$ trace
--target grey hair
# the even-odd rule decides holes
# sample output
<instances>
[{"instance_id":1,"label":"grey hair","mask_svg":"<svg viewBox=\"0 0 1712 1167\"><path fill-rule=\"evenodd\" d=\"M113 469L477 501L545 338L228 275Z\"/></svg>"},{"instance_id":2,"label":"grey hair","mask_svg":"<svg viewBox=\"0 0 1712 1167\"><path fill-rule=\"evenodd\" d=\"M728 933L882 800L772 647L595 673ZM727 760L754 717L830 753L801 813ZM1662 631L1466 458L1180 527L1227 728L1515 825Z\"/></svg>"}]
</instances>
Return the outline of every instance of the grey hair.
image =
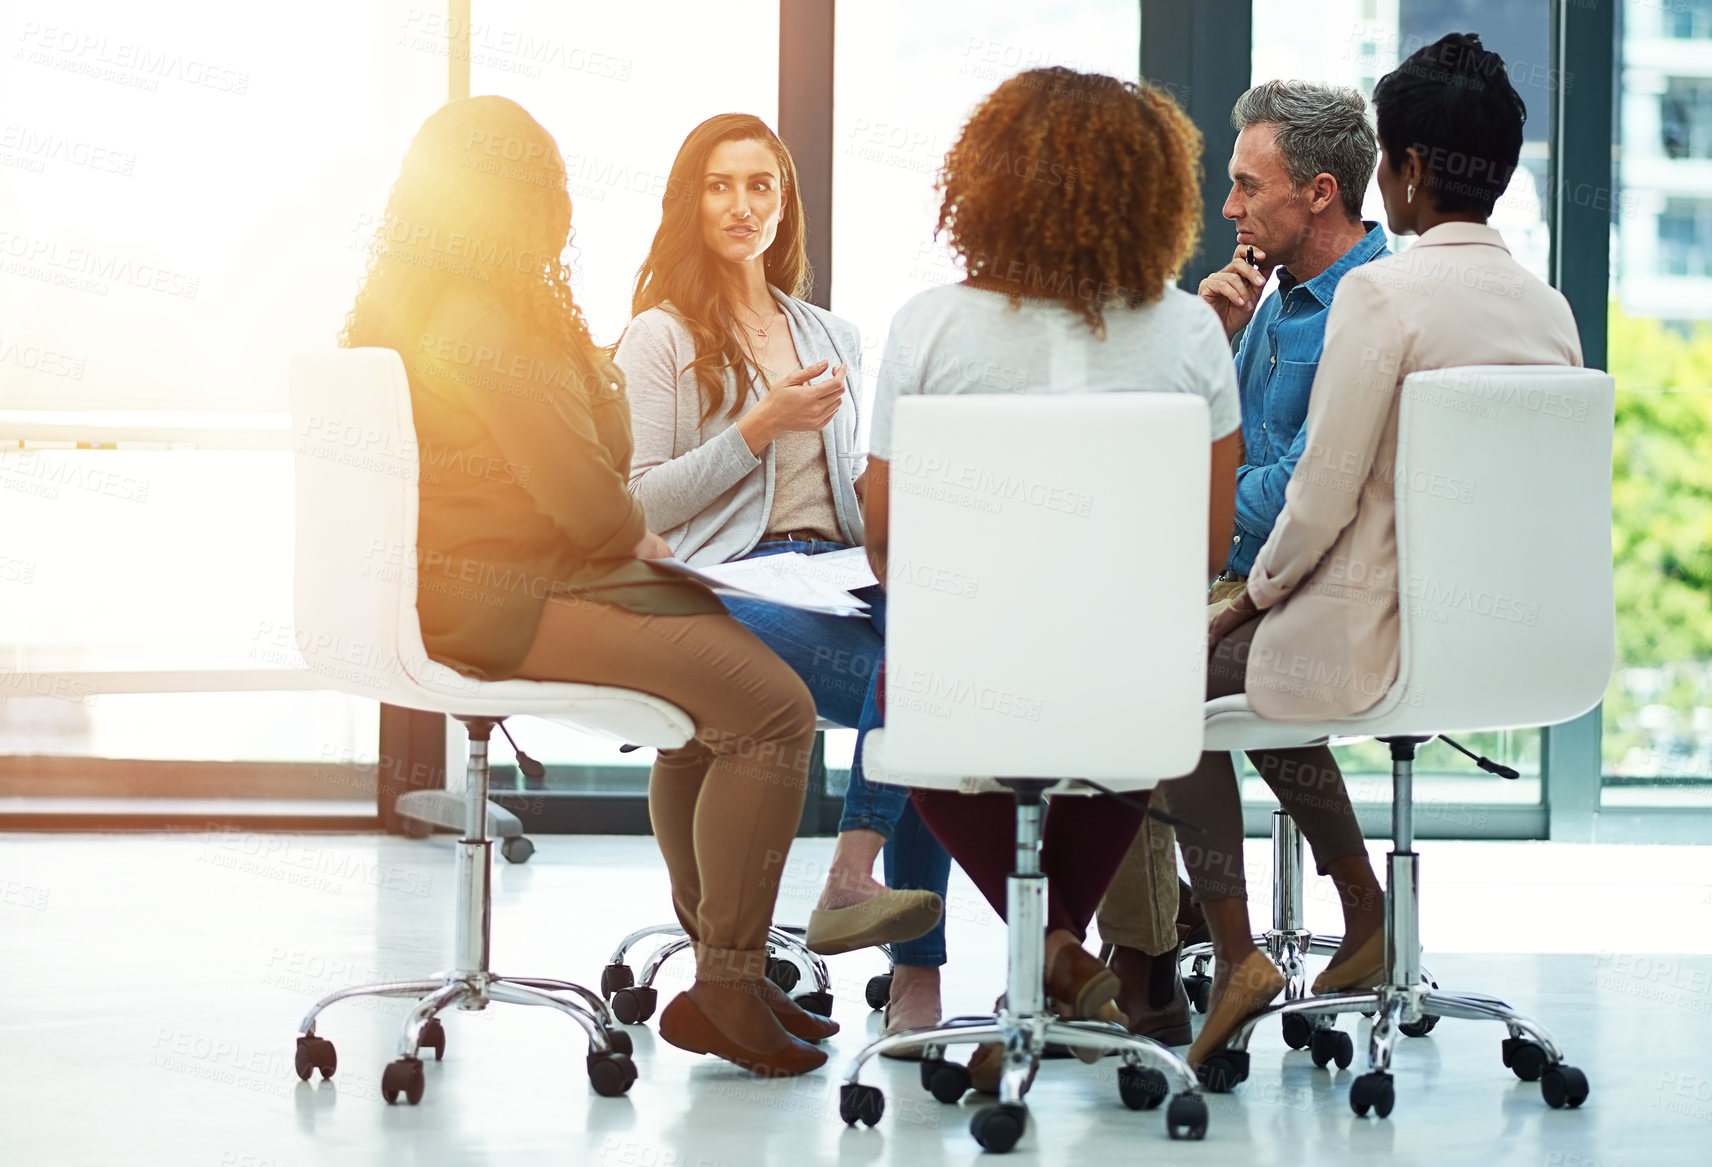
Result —
<instances>
[{"instance_id":1,"label":"grey hair","mask_svg":"<svg viewBox=\"0 0 1712 1167\"><path fill-rule=\"evenodd\" d=\"M1231 113L1232 126L1238 130L1261 124L1274 125L1282 167L1298 189L1323 172L1337 180L1342 204L1350 219L1359 221L1364 194L1376 167L1378 155L1375 132L1368 118L1368 104L1360 92L1353 88L1300 81L1272 80L1248 89L1238 100Z\"/></svg>"}]
</instances>

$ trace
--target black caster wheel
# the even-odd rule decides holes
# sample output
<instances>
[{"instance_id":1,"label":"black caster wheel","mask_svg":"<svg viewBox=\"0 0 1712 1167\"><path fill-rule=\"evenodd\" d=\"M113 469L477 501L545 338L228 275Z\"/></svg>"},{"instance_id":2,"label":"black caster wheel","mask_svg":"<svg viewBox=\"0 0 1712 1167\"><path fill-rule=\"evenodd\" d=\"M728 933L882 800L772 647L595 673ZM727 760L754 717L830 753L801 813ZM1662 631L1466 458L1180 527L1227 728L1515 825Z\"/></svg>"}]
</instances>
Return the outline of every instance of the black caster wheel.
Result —
<instances>
[{"instance_id":1,"label":"black caster wheel","mask_svg":"<svg viewBox=\"0 0 1712 1167\"><path fill-rule=\"evenodd\" d=\"M1208 1124L1208 1112L1205 1100L1199 1094L1185 1093L1173 1097L1167 1110L1167 1129L1169 1137L1174 1140L1201 1141L1205 1136Z\"/></svg>"},{"instance_id":2,"label":"black caster wheel","mask_svg":"<svg viewBox=\"0 0 1712 1167\"><path fill-rule=\"evenodd\" d=\"M970 1124L971 1135L982 1148L993 1153L1007 1153L1013 1148L1026 1129L1027 1111L1023 1106L1002 1104L980 1110L973 1117Z\"/></svg>"},{"instance_id":3,"label":"black caster wheel","mask_svg":"<svg viewBox=\"0 0 1712 1167\"><path fill-rule=\"evenodd\" d=\"M857 1083L846 1083L840 1089L840 1117L850 1127L860 1122L872 1128L879 1122L884 1112L884 1096L878 1088Z\"/></svg>"},{"instance_id":4,"label":"black caster wheel","mask_svg":"<svg viewBox=\"0 0 1712 1167\"><path fill-rule=\"evenodd\" d=\"M1249 1054L1245 1050L1217 1049L1205 1059L1197 1071L1197 1075L1204 1088L1213 1093L1229 1093L1249 1075Z\"/></svg>"},{"instance_id":5,"label":"black caster wheel","mask_svg":"<svg viewBox=\"0 0 1712 1167\"><path fill-rule=\"evenodd\" d=\"M1152 1110L1160 1106L1169 1093L1169 1085L1163 1073L1156 1069L1125 1065L1118 1069L1118 1086L1121 1099L1126 1107L1133 1110Z\"/></svg>"},{"instance_id":6,"label":"black caster wheel","mask_svg":"<svg viewBox=\"0 0 1712 1167\"><path fill-rule=\"evenodd\" d=\"M657 992L651 987L638 986L618 990L611 999L610 1007L615 1017L620 1023L628 1025L645 1023L653 1014L657 1003Z\"/></svg>"},{"instance_id":7,"label":"black caster wheel","mask_svg":"<svg viewBox=\"0 0 1712 1167\"><path fill-rule=\"evenodd\" d=\"M626 964L611 964L603 968L600 979L600 994L609 1000L621 989L632 987L635 983L633 970Z\"/></svg>"},{"instance_id":8,"label":"black caster wheel","mask_svg":"<svg viewBox=\"0 0 1712 1167\"><path fill-rule=\"evenodd\" d=\"M295 1053L295 1068L300 1080L308 1081L317 1069L324 1080L333 1077L337 1067L337 1056L334 1046L329 1040L315 1036L298 1036Z\"/></svg>"},{"instance_id":9,"label":"black caster wheel","mask_svg":"<svg viewBox=\"0 0 1712 1167\"><path fill-rule=\"evenodd\" d=\"M613 1052L622 1054L628 1057L634 1057L634 1048L632 1039L629 1033L621 1029L611 1028L605 1031L608 1047Z\"/></svg>"},{"instance_id":10,"label":"black caster wheel","mask_svg":"<svg viewBox=\"0 0 1712 1167\"><path fill-rule=\"evenodd\" d=\"M865 999L872 1010L881 1010L889 1003L892 981L892 974L888 973L871 977L867 983L865 991Z\"/></svg>"},{"instance_id":11,"label":"black caster wheel","mask_svg":"<svg viewBox=\"0 0 1712 1167\"><path fill-rule=\"evenodd\" d=\"M501 854L510 864L525 864L535 852L535 846L531 840L524 836L512 836L504 839L500 846Z\"/></svg>"},{"instance_id":12,"label":"black caster wheel","mask_svg":"<svg viewBox=\"0 0 1712 1167\"><path fill-rule=\"evenodd\" d=\"M1298 1050L1308 1047L1313 1031L1312 1021L1306 1016L1301 1014L1285 1014L1281 1020L1283 1039L1290 1048Z\"/></svg>"},{"instance_id":13,"label":"black caster wheel","mask_svg":"<svg viewBox=\"0 0 1712 1167\"><path fill-rule=\"evenodd\" d=\"M395 1104L401 1095L410 1106L418 1104L424 1092L425 1082L422 1061L414 1058L401 1058L387 1065L381 1078L381 1094L388 1104Z\"/></svg>"},{"instance_id":14,"label":"black caster wheel","mask_svg":"<svg viewBox=\"0 0 1712 1167\"><path fill-rule=\"evenodd\" d=\"M945 1104L954 1104L959 1102L971 1087L971 1079L967 1067L960 1063L942 1059L924 1060L920 1066L922 1086L938 1101Z\"/></svg>"},{"instance_id":15,"label":"black caster wheel","mask_svg":"<svg viewBox=\"0 0 1712 1167\"><path fill-rule=\"evenodd\" d=\"M591 1053L587 1060L587 1069L591 1085L597 1094L603 1097L616 1097L624 1094L637 1079L638 1073L636 1066L626 1054L615 1052Z\"/></svg>"},{"instance_id":16,"label":"black caster wheel","mask_svg":"<svg viewBox=\"0 0 1712 1167\"><path fill-rule=\"evenodd\" d=\"M442 1024L438 1018L430 1018L422 1027L418 1040L418 1049L419 1055L422 1050L432 1048L437 1062L443 1060L446 1038Z\"/></svg>"},{"instance_id":17,"label":"black caster wheel","mask_svg":"<svg viewBox=\"0 0 1712 1167\"><path fill-rule=\"evenodd\" d=\"M432 825L424 821L401 815L398 819L400 829L407 837L415 839L424 839L429 837L433 830Z\"/></svg>"},{"instance_id":18,"label":"black caster wheel","mask_svg":"<svg viewBox=\"0 0 1712 1167\"><path fill-rule=\"evenodd\" d=\"M1504 1062L1521 1081L1539 1081L1550 1064L1550 1057L1542 1046L1525 1038L1506 1038L1502 1044L1502 1057Z\"/></svg>"},{"instance_id":19,"label":"black caster wheel","mask_svg":"<svg viewBox=\"0 0 1712 1167\"><path fill-rule=\"evenodd\" d=\"M1339 1069L1346 1069L1351 1064L1354 1054L1353 1040L1347 1032L1334 1029L1314 1030L1310 1040L1310 1053L1316 1067L1325 1068L1334 1061Z\"/></svg>"},{"instance_id":20,"label":"black caster wheel","mask_svg":"<svg viewBox=\"0 0 1712 1167\"><path fill-rule=\"evenodd\" d=\"M1406 1022L1399 1025L1400 1032L1409 1037L1414 1038L1424 1037L1434 1029L1440 1019L1437 1015L1423 1014L1418 1022Z\"/></svg>"},{"instance_id":21,"label":"black caster wheel","mask_svg":"<svg viewBox=\"0 0 1712 1167\"><path fill-rule=\"evenodd\" d=\"M1586 1100L1589 1093L1589 1085L1583 1072L1576 1068L1561 1063L1545 1070L1539 1079L1543 1099L1552 1109L1577 1108Z\"/></svg>"},{"instance_id":22,"label":"black caster wheel","mask_svg":"<svg viewBox=\"0 0 1712 1167\"><path fill-rule=\"evenodd\" d=\"M820 991L814 991L796 996L793 1000L800 1007L806 1011L822 1017L830 1018L834 1001L830 992Z\"/></svg>"},{"instance_id":23,"label":"black caster wheel","mask_svg":"<svg viewBox=\"0 0 1712 1167\"><path fill-rule=\"evenodd\" d=\"M1189 999L1197 1012L1205 1014L1209 1009L1212 979L1201 973L1184 978L1183 983Z\"/></svg>"},{"instance_id":24,"label":"black caster wheel","mask_svg":"<svg viewBox=\"0 0 1712 1167\"><path fill-rule=\"evenodd\" d=\"M765 970L766 977L781 989L788 993L795 987L800 978L800 971L793 962L769 954Z\"/></svg>"},{"instance_id":25,"label":"black caster wheel","mask_svg":"<svg viewBox=\"0 0 1712 1167\"><path fill-rule=\"evenodd\" d=\"M1352 1082L1349 1095L1349 1101L1352 1109L1357 1116L1365 1117L1371 1109L1376 1118L1387 1118L1394 1106L1394 1089L1391 1075L1386 1072L1371 1072L1360 1075Z\"/></svg>"}]
</instances>

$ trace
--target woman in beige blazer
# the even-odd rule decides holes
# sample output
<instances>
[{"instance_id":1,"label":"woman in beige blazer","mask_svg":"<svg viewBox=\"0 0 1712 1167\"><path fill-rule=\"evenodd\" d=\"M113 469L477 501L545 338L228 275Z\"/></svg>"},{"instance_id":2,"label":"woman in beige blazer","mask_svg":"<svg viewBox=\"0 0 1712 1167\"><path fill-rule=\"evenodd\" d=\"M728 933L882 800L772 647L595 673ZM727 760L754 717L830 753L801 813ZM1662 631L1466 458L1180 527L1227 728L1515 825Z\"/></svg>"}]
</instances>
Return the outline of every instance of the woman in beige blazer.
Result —
<instances>
[{"instance_id":1,"label":"woman in beige blazer","mask_svg":"<svg viewBox=\"0 0 1712 1167\"><path fill-rule=\"evenodd\" d=\"M1401 383L1415 371L1483 364L1581 364L1577 327L1564 297L1518 265L1487 220L1517 163L1526 113L1500 59L1471 34L1452 34L1419 51L1379 82L1373 95L1381 150L1378 180L1392 234L1420 236L1408 250L1352 270L1337 287L1308 411L1306 452L1288 484L1285 508L1256 561L1245 591L1209 628L1208 697L1246 692L1260 715L1279 720L1320 721L1363 713L1388 692L1398 674L1399 638L1394 488ZM1197 1065L1283 989L1282 975L1252 943L1243 873L1241 805L1229 754L1208 752L1196 772L1169 785L1173 812L1206 829L1197 846L1185 839L1185 861L1213 937L1217 963L1214 1006L1188 1060ZM1383 974L1382 898L1341 776L1335 769L1283 777L1270 783L1312 844L1318 866L1339 885L1350 933L1312 989L1316 992L1370 986Z\"/></svg>"}]
</instances>

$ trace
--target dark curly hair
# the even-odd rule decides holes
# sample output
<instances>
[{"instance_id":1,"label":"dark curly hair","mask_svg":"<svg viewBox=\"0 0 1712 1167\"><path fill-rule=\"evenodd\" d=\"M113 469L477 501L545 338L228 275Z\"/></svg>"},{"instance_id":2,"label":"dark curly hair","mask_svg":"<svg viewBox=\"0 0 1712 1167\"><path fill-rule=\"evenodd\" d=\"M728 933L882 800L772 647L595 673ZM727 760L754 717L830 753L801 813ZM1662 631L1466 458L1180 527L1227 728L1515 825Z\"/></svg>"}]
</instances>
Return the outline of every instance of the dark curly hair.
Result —
<instances>
[{"instance_id":1,"label":"dark curly hair","mask_svg":"<svg viewBox=\"0 0 1712 1167\"><path fill-rule=\"evenodd\" d=\"M806 250L803 209L792 155L770 127L753 115L733 113L713 116L695 127L683 142L673 162L662 200L662 219L634 282L632 317L664 303L683 322L693 338L696 356L686 368L694 369L703 398L703 423L725 408L735 418L750 395L749 355L738 339L739 330L731 305L732 290L702 240L700 222L702 179L715 146L728 141L759 141L773 153L780 171L781 217L776 236L762 258L767 283L797 300L808 295L812 283ZM736 393L727 405L722 373L729 368L735 375Z\"/></svg>"},{"instance_id":2,"label":"dark curly hair","mask_svg":"<svg viewBox=\"0 0 1712 1167\"><path fill-rule=\"evenodd\" d=\"M1152 87L1056 67L1026 71L1004 82L974 111L947 155L936 185L944 192L936 231L943 228L972 285L1008 292L1013 306L1025 295L1055 299L1080 312L1097 335L1104 335L1103 310L1114 303L1132 308L1159 298L1194 249L1201 221L1200 134L1169 96Z\"/></svg>"},{"instance_id":3,"label":"dark curly hair","mask_svg":"<svg viewBox=\"0 0 1712 1167\"><path fill-rule=\"evenodd\" d=\"M562 351L575 378L593 378L597 356L584 319L571 294L570 274L561 257L568 243L571 212L562 157L552 136L522 107L503 97L482 96L449 101L426 120L412 141L369 247L367 272L338 339L343 347L375 346L410 353L439 298L449 286L463 285L532 327Z\"/></svg>"}]
</instances>

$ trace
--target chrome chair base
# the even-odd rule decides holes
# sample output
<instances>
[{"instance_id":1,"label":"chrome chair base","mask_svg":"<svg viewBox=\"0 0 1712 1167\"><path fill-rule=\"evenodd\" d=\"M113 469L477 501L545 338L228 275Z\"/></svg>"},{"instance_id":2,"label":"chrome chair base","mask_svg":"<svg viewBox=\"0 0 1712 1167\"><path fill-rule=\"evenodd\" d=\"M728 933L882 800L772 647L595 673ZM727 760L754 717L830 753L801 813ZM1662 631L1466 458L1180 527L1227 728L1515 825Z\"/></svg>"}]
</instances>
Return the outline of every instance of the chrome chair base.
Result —
<instances>
[{"instance_id":1,"label":"chrome chair base","mask_svg":"<svg viewBox=\"0 0 1712 1167\"><path fill-rule=\"evenodd\" d=\"M1000 1009L994 1014L953 1018L931 1027L900 1031L875 1040L855 1056L840 1091L840 1116L847 1125L877 1125L886 1109L882 1091L859 1080L862 1067L877 1055L905 1048L922 1050L921 1085L943 1103L957 1103L971 1087L969 1069L942 1057L946 1045L997 1043L1004 1047L1005 1064L1000 1074L997 1105L978 1110L969 1124L973 1137L988 1152L1010 1151L1027 1126L1027 1112L1023 1099L1048 1045L1099 1053L1116 1052L1122 1059L1117 1073L1120 1096L1128 1108L1151 1111L1167 1101L1167 1132L1172 1139L1202 1139L1208 1126L1207 1109L1195 1072L1171 1048L1107 1022L1061 1020L1047 1008L1044 988L1046 900L1047 879L1038 870L1043 793L1052 781L1027 779L1000 779L1017 797L1017 870L1008 878L1008 987ZM1171 1096L1173 1082L1181 1092Z\"/></svg>"},{"instance_id":2,"label":"chrome chair base","mask_svg":"<svg viewBox=\"0 0 1712 1167\"><path fill-rule=\"evenodd\" d=\"M645 927L629 934L616 947L601 975L600 989L614 1016L623 1024L644 1024L653 1014L658 1002L654 983L662 965L673 956L694 946L682 927L674 923ZM830 1018L832 1007L831 980L823 959L807 948L802 936L789 928L769 927L766 977L787 993L796 988L806 971L815 988L792 998L806 1011ZM632 948L652 936L665 939L644 962L639 980L627 959Z\"/></svg>"},{"instance_id":3,"label":"chrome chair base","mask_svg":"<svg viewBox=\"0 0 1712 1167\"><path fill-rule=\"evenodd\" d=\"M1389 1067L1398 1035L1422 1036L1441 1018L1498 1021L1509 1031L1500 1048L1502 1061L1523 1081L1539 1081L1543 1098L1552 1109L1580 1107L1590 1092L1584 1072L1566 1063L1562 1050L1544 1027L1495 996L1441 989L1427 979L1420 966L1419 919L1419 857L1412 849L1412 771L1416 747L1431 738L1412 736L1379 739L1390 745L1394 785L1393 850L1388 856L1386 899L1386 970L1383 982L1374 988L1288 1000L1250 1017L1223 1048L1213 1052L1202 1066L1202 1081L1211 1091L1226 1092L1248 1076L1248 1043L1256 1026L1271 1016L1304 1018L1310 1026L1310 1050L1317 1066L1347 1067L1353 1059L1353 1044L1348 1035L1331 1028L1334 1016L1356 1011L1372 1015L1365 1072L1352 1082L1348 1101L1357 1115L1389 1116L1395 1096Z\"/></svg>"},{"instance_id":4,"label":"chrome chair base","mask_svg":"<svg viewBox=\"0 0 1712 1167\"><path fill-rule=\"evenodd\" d=\"M378 983L341 989L318 1000L300 1022L294 1069L305 1082L318 1070L324 1080L335 1076L338 1058L332 1042L316 1033L318 1016L331 1005L357 997L418 998L406 1018L398 1045L398 1058L384 1069L380 1090L389 1105L402 1097L413 1106L420 1101L426 1085L421 1050L431 1048L437 1061L443 1058L446 1038L438 1015L453 1006L466 1011L481 1011L491 1002L552 1008L573 1018L588 1037L587 1069L592 1087L603 1096L622 1095L636 1080L631 1041L597 993L571 982L535 977L502 977L489 971L491 916L492 840L489 836L487 739L500 718L461 716L469 735L468 777L465 794L465 835L456 845L455 968L422 980Z\"/></svg>"}]
</instances>

